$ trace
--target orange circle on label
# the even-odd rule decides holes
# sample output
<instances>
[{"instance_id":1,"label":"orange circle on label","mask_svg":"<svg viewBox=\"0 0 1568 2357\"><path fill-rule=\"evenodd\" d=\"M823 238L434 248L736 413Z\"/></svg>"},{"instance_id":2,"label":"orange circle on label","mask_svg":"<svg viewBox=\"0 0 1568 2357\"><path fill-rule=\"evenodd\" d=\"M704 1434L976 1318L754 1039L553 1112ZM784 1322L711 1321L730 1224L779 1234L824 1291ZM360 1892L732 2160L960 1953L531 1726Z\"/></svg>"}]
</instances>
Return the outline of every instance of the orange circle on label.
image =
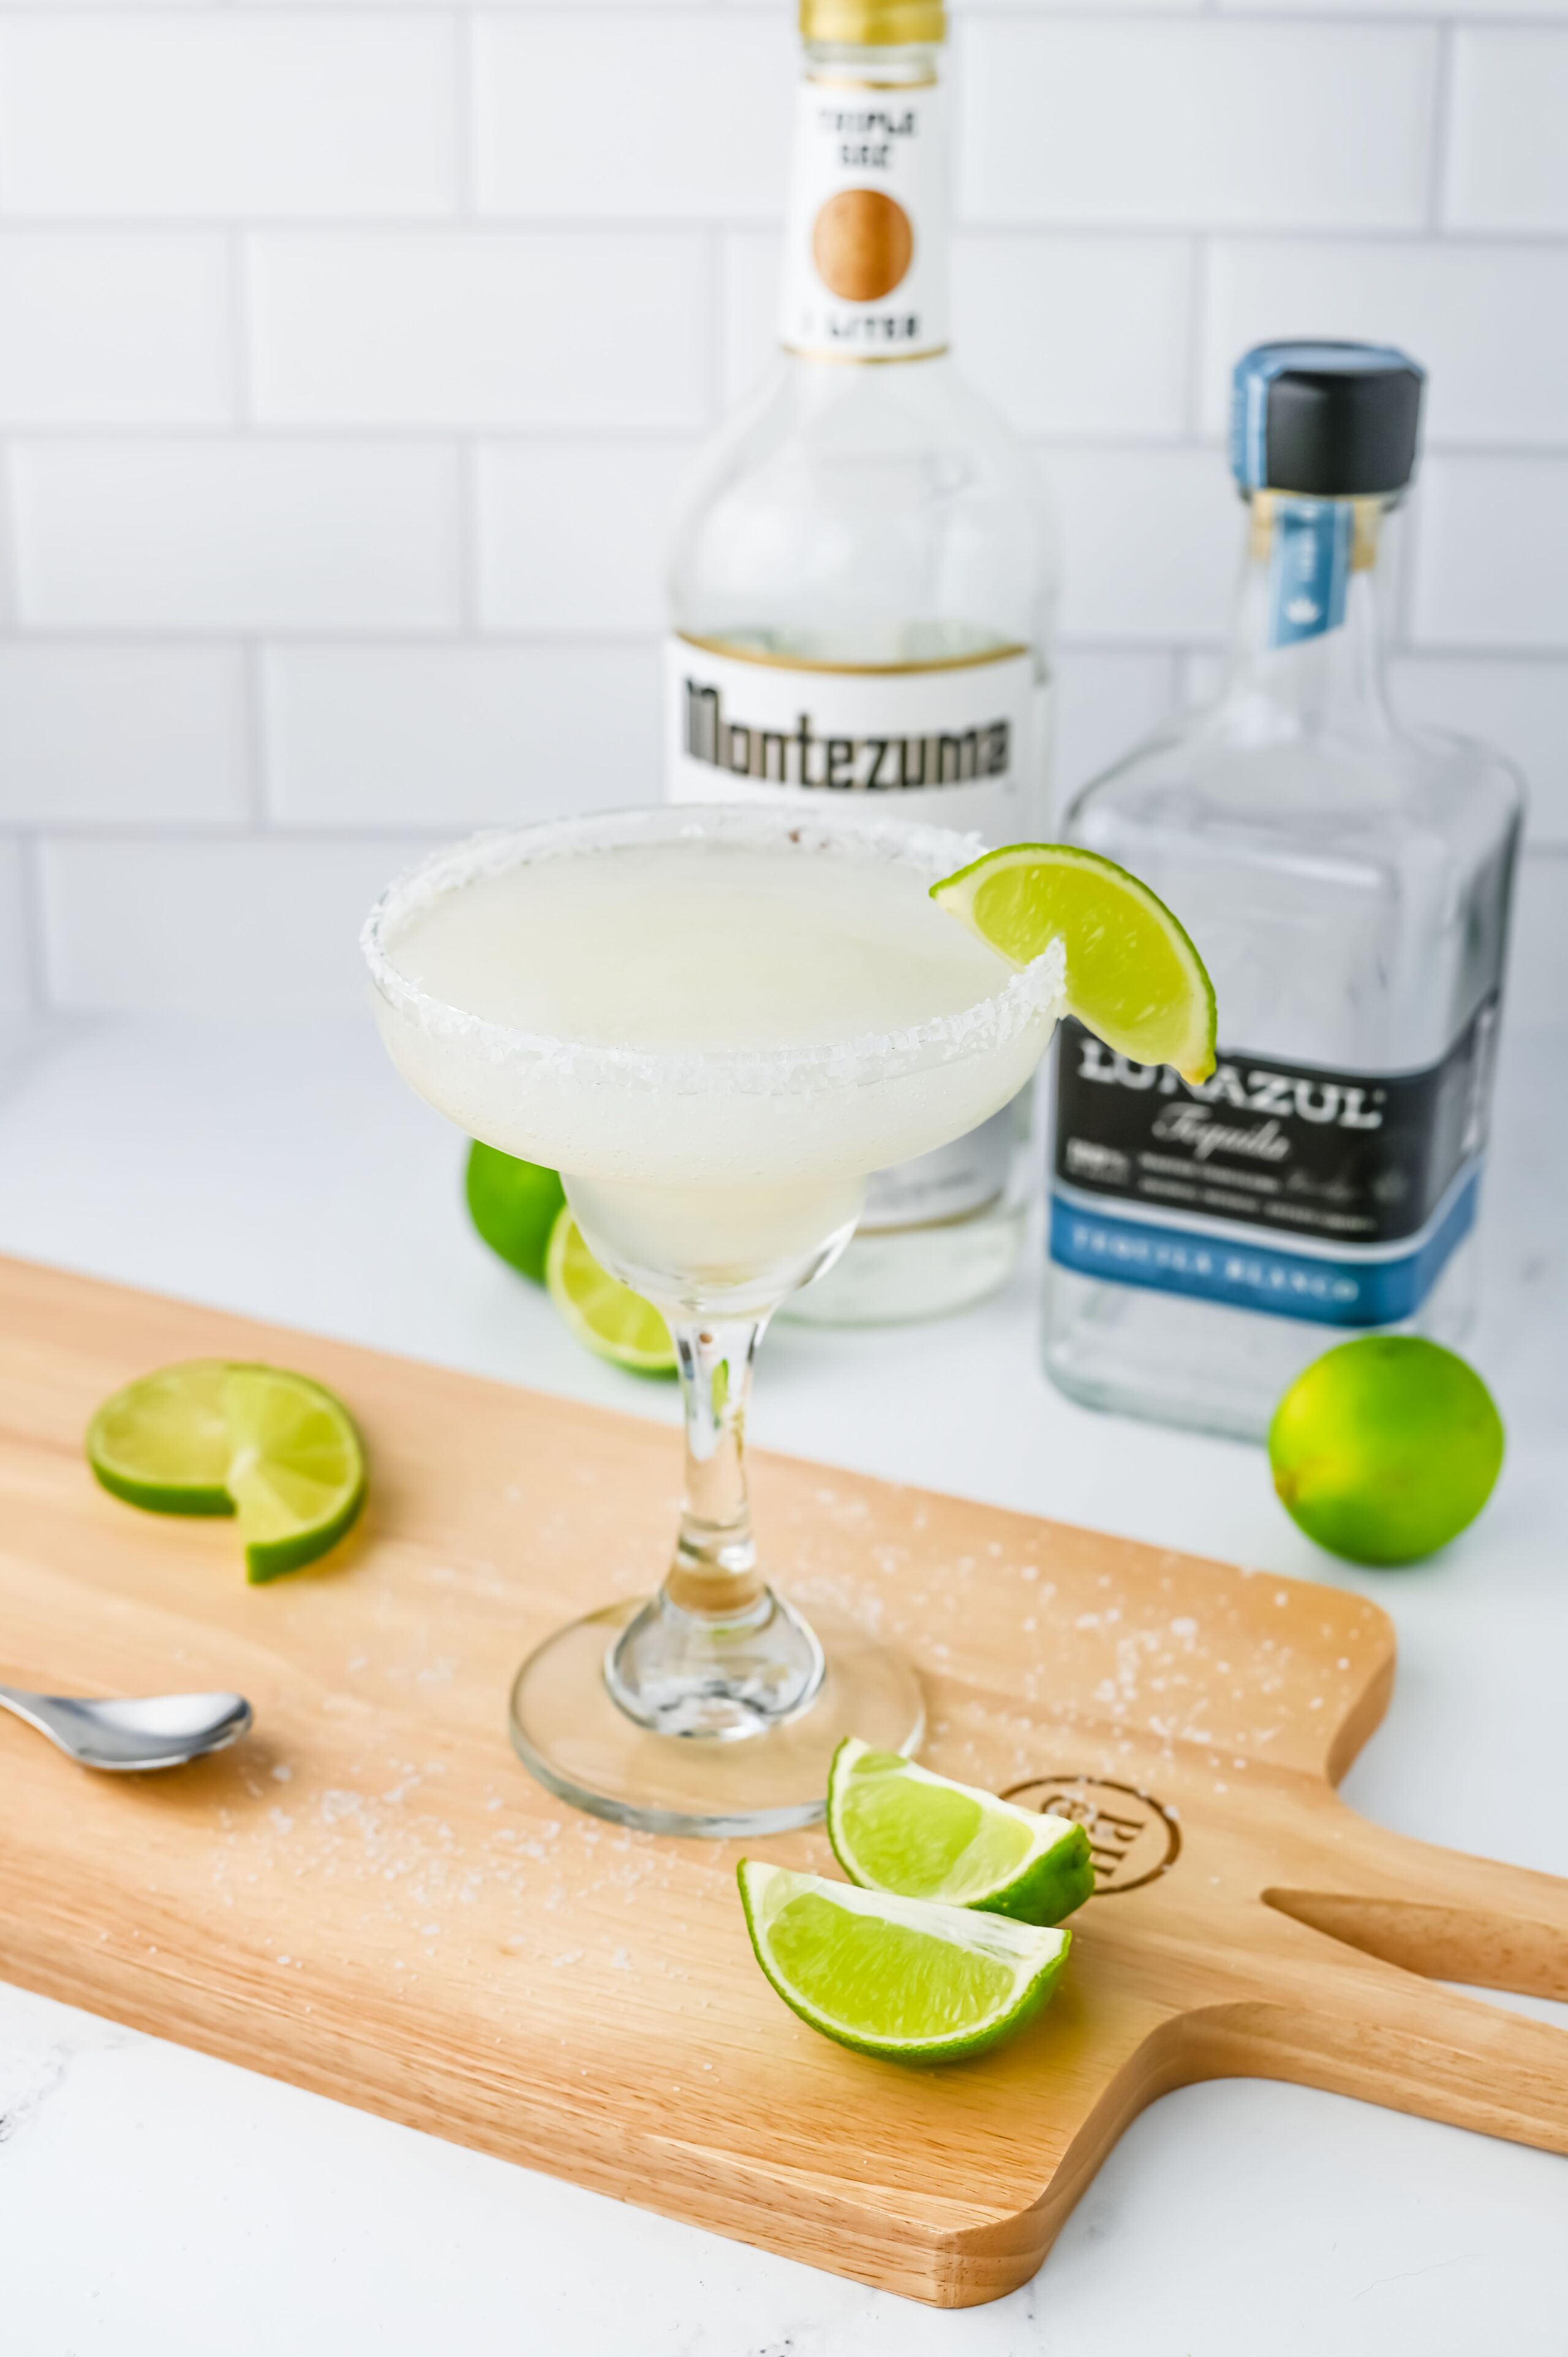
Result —
<instances>
[{"instance_id":1,"label":"orange circle on label","mask_svg":"<svg viewBox=\"0 0 1568 2357\"><path fill-rule=\"evenodd\" d=\"M817 215L812 232L812 256L818 274L831 293L847 301L875 302L892 292L905 277L913 256L914 240L910 219L896 200L876 189L856 188L840 190L824 203Z\"/></svg>"}]
</instances>

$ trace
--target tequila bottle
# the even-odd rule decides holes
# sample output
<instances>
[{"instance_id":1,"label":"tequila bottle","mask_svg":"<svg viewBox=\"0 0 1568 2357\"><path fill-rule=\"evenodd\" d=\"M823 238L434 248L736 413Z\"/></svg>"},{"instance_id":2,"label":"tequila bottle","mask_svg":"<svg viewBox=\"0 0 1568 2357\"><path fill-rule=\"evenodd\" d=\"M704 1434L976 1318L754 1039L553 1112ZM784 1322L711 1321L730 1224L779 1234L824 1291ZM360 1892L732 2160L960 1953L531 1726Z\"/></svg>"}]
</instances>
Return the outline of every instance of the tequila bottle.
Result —
<instances>
[{"instance_id":1,"label":"tequila bottle","mask_svg":"<svg viewBox=\"0 0 1568 2357\"><path fill-rule=\"evenodd\" d=\"M978 834L993 845L1040 833L1046 806L1047 661L1055 584L1052 531L1031 459L991 406L966 384L950 356L946 290L944 17L940 0L802 0L803 61L783 267L779 351L764 383L721 427L697 469L673 536L666 696L666 781L671 799L866 809ZM799 1299L792 1314L847 1324L911 1318L960 1306L999 1284L1016 1261L1028 1178L1026 1106L1021 1103L954 1144L872 1178L863 1222L839 1267Z\"/></svg>"},{"instance_id":2,"label":"tequila bottle","mask_svg":"<svg viewBox=\"0 0 1568 2357\"><path fill-rule=\"evenodd\" d=\"M1230 457L1248 510L1246 558L1227 679L1213 708L1175 720L1079 794L1065 818L1069 838L1131 867L1180 911L1212 975L1218 998L1219 1064L1200 1087L1112 1055L1075 1025L1065 1027L1057 1063L1045 1361L1058 1386L1088 1404L1242 1437L1262 1437L1280 1392L1303 1364L1354 1330L1416 1331L1452 1342L1466 1329L1477 1284L1475 1229L1522 792L1513 770L1480 742L1400 726L1386 699L1379 638L1386 528L1414 470L1423 372L1398 350L1334 343L1261 346L1235 369Z\"/></svg>"}]
</instances>

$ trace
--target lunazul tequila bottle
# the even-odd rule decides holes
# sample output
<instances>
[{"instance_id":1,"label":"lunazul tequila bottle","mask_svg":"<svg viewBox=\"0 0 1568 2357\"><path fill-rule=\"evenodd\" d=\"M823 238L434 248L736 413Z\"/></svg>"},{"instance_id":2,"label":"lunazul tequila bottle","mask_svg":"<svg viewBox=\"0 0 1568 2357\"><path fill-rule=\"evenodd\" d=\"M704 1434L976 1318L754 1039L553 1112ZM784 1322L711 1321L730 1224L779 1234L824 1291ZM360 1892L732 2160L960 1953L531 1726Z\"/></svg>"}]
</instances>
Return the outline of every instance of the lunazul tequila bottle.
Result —
<instances>
[{"instance_id":1,"label":"lunazul tequila bottle","mask_svg":"<svg viewBox=\"0 0 1568 2357\"><path fill-rule=\"evenodd\" d=\"M696 471L673 537L666 696L666 782L671 798L866 809L978 833L993 845L1040 833L1046 802L1047 660L1056 583L1051 527L1032 461L993 408L965 383L948 351L943 12L937 0L802 0L803 59L782 277L779 353L760 388L722 425ZM918 1318L974 1299L1002 1281L1016 1260L1027 1182L1026 1099L952 1145L872 1178L865 1214L846 1257L793 1313L845 1324Z\"/></svg>"},{"instance_id":2,"label":"lunazul tequila bottle","mask_svg":"<svg viewBox=\"0 0 1568 2357\"><path fill-rule=\"evenodd\" d=\"M1380 557L1416 458L1423 371L1401 352L1359 344L1263 345L1244 356L1234 372L1231 464L1249 510L1247 554L1228 673L1213 708L1175 720L1079 794L1065 819L1069 838L1130 866L1182 913L1216 985L1220 1050L1215 1075L1197 1088L1112 1055L1074 1024L1064 1026L1057 1067L1045 1359L1058 1387L1090 1404L1244 1437L1262 1437L1280 1392L1303 1364L1354 1330L1410 1330L1453 1341L1468 1325L1476 1280L1475 1231L1522 791L1515 772L1482 743L1400 727L1385 698L1380 648Z\"/></svg>"}]
</instances>

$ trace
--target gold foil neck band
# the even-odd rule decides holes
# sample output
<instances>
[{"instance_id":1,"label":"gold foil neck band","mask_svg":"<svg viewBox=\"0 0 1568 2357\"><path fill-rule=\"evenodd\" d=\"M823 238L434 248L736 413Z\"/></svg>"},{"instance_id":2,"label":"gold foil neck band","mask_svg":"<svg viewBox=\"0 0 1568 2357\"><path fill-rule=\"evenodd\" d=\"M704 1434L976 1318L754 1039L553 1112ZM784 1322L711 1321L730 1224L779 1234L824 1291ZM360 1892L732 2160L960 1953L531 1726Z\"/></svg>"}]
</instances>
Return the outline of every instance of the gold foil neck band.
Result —
<instances>
[{"instance_id":1,"label":"gold foil neck band","mask_svg":"<svg viewBox=\"0 0 1568 2357\"><path fill-rule=\"evenodd\" d=\"M808 41L856 47L916 46L940 43L946 38L946 16L942 0L800 0L800 19L801 38Z\"/></svg>"},{"instance_id":2,"label":"gold foil neck band","mask_svg":"<svg viewBox=\"0 0 1568 2357\"><path fill-rule=\"evenodd\" d=\"M1349 503L1353 511L1350 569L1355 572L1372 569L1377 563L1380 531L1386 501L1384 495L1354 497ZM1276 506L1280 498L1293 496L1271 490L1254 490L1251 495L1250 552L1253 561L1262 561L1270 554Z\"/></svg>"}]
</instances>

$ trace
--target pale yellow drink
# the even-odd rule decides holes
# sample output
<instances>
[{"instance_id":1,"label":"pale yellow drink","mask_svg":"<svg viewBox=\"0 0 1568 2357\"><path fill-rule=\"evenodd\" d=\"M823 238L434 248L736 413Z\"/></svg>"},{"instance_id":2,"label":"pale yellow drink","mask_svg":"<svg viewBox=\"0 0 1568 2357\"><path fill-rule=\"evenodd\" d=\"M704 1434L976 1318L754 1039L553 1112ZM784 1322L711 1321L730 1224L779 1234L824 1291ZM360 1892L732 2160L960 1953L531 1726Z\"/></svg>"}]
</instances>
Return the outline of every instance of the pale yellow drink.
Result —
<instances>
[{"instance_id":1,"label":"pale yellow drink","mask_svg":"<svg viewBox=\"0 0 1568 2357\"><path fill-rule=\"evenodd\" d=\"M1036 1068L1058 1008L1059 974L1045 963L1021 975L929 901L929 884L961 862L963 843L932 829L829 827L710 813L683 838L678 814L649 813L646 840L594 840L637 822L579 822L467 847L390 893L377 919L381 1022L391 1051L413 1086L457 1124L506 1152L562 1169L579 1222L604 1259L660 1300L776 1300L857 1217L865 1173L947 1144L1005 1104Z\"/></svg>"}]
</instances>

